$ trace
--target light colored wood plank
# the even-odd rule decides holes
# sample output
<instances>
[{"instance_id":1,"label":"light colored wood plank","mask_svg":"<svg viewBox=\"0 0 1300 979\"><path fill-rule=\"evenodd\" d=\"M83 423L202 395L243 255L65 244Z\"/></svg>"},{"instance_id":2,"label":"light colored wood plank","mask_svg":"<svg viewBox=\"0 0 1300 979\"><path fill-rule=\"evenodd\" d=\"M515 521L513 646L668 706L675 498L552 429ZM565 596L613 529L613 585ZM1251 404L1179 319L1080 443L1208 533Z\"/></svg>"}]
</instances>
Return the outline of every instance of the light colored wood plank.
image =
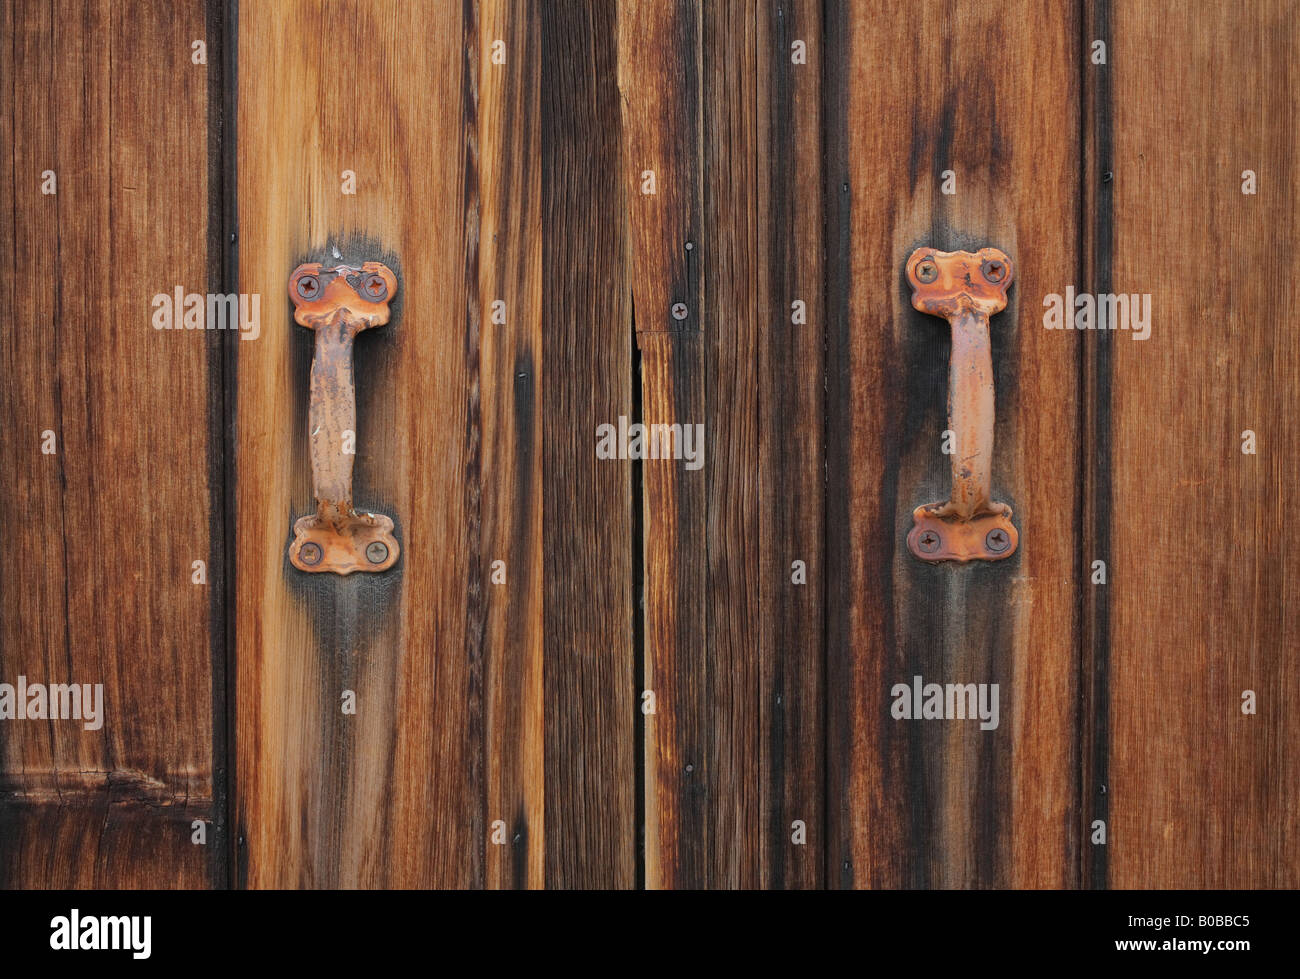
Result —
<instances>
[{"instance_id":1,"label":"light colored wood plank","mask_svg":"<svg viewBox=\"0 0 1300 979\"><path fill-rule=\"evenodd\" d=\"M249 886L469 886L485 881L485 635L488 556L484 550L483 429L482 377L480 288L482 188L476 155L481 124L468 73L477 72L481 36L453 5L241 3L239 33L239 272L242 290L264 296L263 336L239 349L237 425L237 663L238 799L241 881ZM356 503L394 516L403 551L397 568L383 576L300 575L285 562L291 520L313 506L305 427L311 338L291 321L285 293L287 275L307 257L328 258L335 245L344 259L385 259L400 275L397 316L356 344L358 443L354 488ZM358 714L342 715L339 701L345 688L357 693ZM356 196L340 193L344 169L357 174Z\"/></svg>"},{"instance_id":2,"label":"light colored wood plank","mask_svg":"<svg viewBox=\"0 0 1300 979\"><path fill-rule=\"evenodd\" d=\"M1113 472L1108 588L1110 609L1109 882L1113 887L1271 888L1300 886L1300 767L1299 676L1293 666L1300 630L1295 559L1300 534L1286 516L1297 502L1293 448L1297 441L1300 345L1286 315L1297 295L1296 235L1291 219L1300 203L1299 87L1300 5L1272 0L1241 7L1148 3L1115 5L1114 16L1114 291L1151 295L1151 335L1145 342L1113 334L1110 459ZM1242 431L1256 432L1257 455L1242 454ZM1258 194L1242 194L1243 170L1257 174ZM1258 714L1242 715L1242 692L1257 695Z\"/></svg>"}]
</instances>

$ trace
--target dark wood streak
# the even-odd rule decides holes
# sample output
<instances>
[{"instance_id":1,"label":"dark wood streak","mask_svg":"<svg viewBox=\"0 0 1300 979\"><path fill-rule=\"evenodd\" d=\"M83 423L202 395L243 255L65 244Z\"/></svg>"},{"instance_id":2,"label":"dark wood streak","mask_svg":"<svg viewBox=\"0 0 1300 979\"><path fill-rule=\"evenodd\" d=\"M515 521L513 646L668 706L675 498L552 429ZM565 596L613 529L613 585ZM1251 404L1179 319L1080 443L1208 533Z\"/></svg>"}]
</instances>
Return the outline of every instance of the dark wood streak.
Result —
<instances>
[{"instance_id":1,"label":"dark wood streak","mask_svg":"<svg viewBox=\"0 0 1300 979\"><path fill-rule=\"evenodd\" d=\"M483 470L482 364L481 359L482 328L480 228L483 203L481 199L480 135L481 46L477 16L479 5L472 0L462 0L461 128L464 149L461 170L461 212L463 252L463 287L466 300L463 316L462 346L465 363L463 457L465 461L462 508L466 543L464 590L465 616L463 659L467 667L468 703L466 730L468 786L474 799L470 883L481 888L486 882L485 853L489 798L486 745L488 684L484 652L487 610L483 538L482 478Z\"/></svg>"},{"instance_id":2,"label":"dark wood streak","mask_svg":"<svg viewBox=\"0 0 1300 979\"><path fill-rule=\"evenodd\" d=\"M848 616L828 614L830 609L851 607L853 590L850 577L843 573L851 561L851 540L842 530L850 525L850 501L843 489L847 482L851 457L847 435L850 424L851 369L846 353L850 344L850 252L852 198L849 177L848 73L843 69L851 55L846 7L832 3L823 5L824 51L821 64L821 90L824 157L823 176L824 193L826 384L824 427L826 486L824 535L826 616L824 630L826 690L844 689L851 678L851 630ZM825 880L828 886L851 887L855 879L851 845L841 813L851 804L850 759L853 734L858 718L848 697L827 697L825 709L826 727ZM883 578L877 602L887 607L891 601L891 579ZM880 711L879 739L883 743L893 729ZM891 460L881 459L884 474L897 471ZM886 508L892 520L892 504Z\"/></svg>"},{"instance_id":3,"label":"dark wood streak","mask_svg":"<svg viewBox=\"0 0 1300 979\"><path fill-rule=\"evenodd\" d=\"M758 237L759 403L755 407L759 447L758 458L761 679L760 692L763 832L762 885L768 887L820 887L824 881L826 764L824 732L825 676L825 601L828 588L824 522L826 481L824 375L827 304L824 298L821 66L826 56L820 3L772 1L760 8L759 55L767 85L759 94L760 134L755 147L759 172ZM795 39L806 43L807 64L793 65L790 47ZM792 582L793 560L806 563L806 585ZM792 302L805 302L806 323L792 323ZM793 843L794 821L805 824L806 843Z\"/></svg>"},{"instance_id":4,"label":"dark wood streak","mask_svg":"<svg viewBox=\"0 0 1300 979\"><path fill-rule=\"evenodd\" d=\"M634 674L633 623L640 620L631 559L640 538L633 531L631 463L595 460L594 441L598 424L615 424L619 415L634 416L632 320L624 228L613 217L625 208L619 122L617 3L562 0L541 5L541 217L546 232L541 246L543 347L540 385L543 474L543 589L546 627L544 641L546 882L548 887L634 887L639 873L636 773L641 752L634 736L640 713L641 676Z\"/></svg>"},{"instance_id":5,"label":"dark wood streak","mask_svg":"<svg viewBox=\"0 0 1300 979\"><path fill-rule=\"evenodd\" d=\"M1078 828L1080 871L1084 886L1099 889L1108 887L1109 846L1091 843L1095 819L1110 825L1109 775L1110 683L1110 586L1091 585L1091 562L1102 559L1112 567L1111 539L1112 485L1112 336L1107 332L1086 337L1092 349L1080 357L1080 391L1084 429L1080 444L1079 544L1078 565L1086 577L1080 597L1081 689L1085 692L1079 717L1079 797L1082 803ZM1112 293L1114 250L1114 118L1112 64L1115 57L1110 0L1085 0L1080 9L1082 36L1088 40L1101 39L1107 44L1108 64L1092 65L1090 56L1081 58L1081 110L1080 289L1096 295Z\"/></svg>"},{"instance_id":6,"label":"dark wood streak","mask_svg":"<svg viewBox=\"0 0 1300 979\"><path fill-rule=\"evenodd\" d=\"M223 890L239 883L232 877L236 863L231 828L231 782L234 777L233 732L233 694L231 687L234 618L233 551L235 486L232 393L235 389L233 344L240 342L235 334L215 332L210 338L208 374L209 396L209 495L211 499L209 581L214 597L210 619L213 739L213 818L209 840L213 886ZM208 293L237 294L234 260L235 129L236 35L237 0L207 0L205 7L205 35L208 48L207 116L208 128L208 195L207 228Z\"/></svg>"}]
</instances>

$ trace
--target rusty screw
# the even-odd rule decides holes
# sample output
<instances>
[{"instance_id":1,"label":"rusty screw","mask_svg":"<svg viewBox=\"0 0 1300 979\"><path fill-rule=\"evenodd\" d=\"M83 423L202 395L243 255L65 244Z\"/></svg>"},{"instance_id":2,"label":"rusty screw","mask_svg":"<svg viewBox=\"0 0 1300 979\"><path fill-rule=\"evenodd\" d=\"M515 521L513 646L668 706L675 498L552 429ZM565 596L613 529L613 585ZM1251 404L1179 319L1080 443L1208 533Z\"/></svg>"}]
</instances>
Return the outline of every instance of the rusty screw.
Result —
<instances>
[{"instance_id":1,"label":"rusty screw","mask_svg":"<svg viewBox=\"0 0 1300 979\"><path fill-rule=\"evenodd\" d=\"M388 546L380 541L373 541L367 547L365 552L368 560L374 564L381 564L387 559L389 552Z\"/></svg>"},{"instance_id":2,"label":"rusty screw","mask_svg":"<svg viewBox=\"0 0 1300 979\"><path fill-rule=\"evenodd\" d=\"M301 547L299 553L299 557L302 563L310 566L314 566L320 562L322 555L322 551L319 545L313 542L306 542Z\"/></svg>"},{"instance_id":3,"label":"rusty screw","mask_svg":"<svg viewBox=\"0 0 1300 979\"><path fill-rule=\"evenodd\" d=\"M680 321L686 319L688 312L686 305L682 303L676 303L671 308L671 313L674 318L675 319Z\"/></svg>"},{"instance_id":4,"label":"rusty screw","mask_svg":"<svg viewBox=\"0 0 1300 979\"><path fill-rule=\"evenodd\" d=\"M929 530L925 530L919 536L917 540L918 546L921 551L927 553L933 553L938 550L940 543L939 535L933 531Z\"/></svg>"},{"instance_id":5,"label":"rusty screw","mask_svg":"<svg viewBox=\"0 0 1300 979\"><path fill-rule=\"evenodd\" d=\"M916 270L916 274L919 281L926 284L932 283L937 279L938 271L937 265L931 259L927 258L918 263Z\"/></svg>"},{"instance_id":6,"label":"rusty screw","mask_svg":"<svg viewBox=\"0 0 1300 979\"><path fill-rule=\"evenodd\" d=\"M316 299L319 295L321 291L319 279L314 275L302 275L298 280L296 288L299 296L304 299L310 301Z\"/></svg>"},{"instance_id":7,"label":"rusty screw","mask_svg":"<svg viewBox=\"0 0 1300 979\"><path fill-rule=\"evenodd\" d=\"M369 300L376 302L381 302L387 297L388 291L386 281L378 273L369 273L362 279L361 288L362 295Z\"/></svg>"},{"instance_id":8,"label":"rusty screw","mask_svg":"<svg viewBox=\"0 0 1300 979\"><path fill-rule=\"evenodd\" d=\"M996 283L1000 282L1005 278L1007 269L1004 262L997 260L987 260L982 263L982 271L984 276L989 282Z\"/></svg>"},{"instance_id":9,"label":"rusty screw","mask_svg":"<svg viewBox=\"0 0 1300 979\"><path fill-rule=\"evenodd\" d=\"M1001 553L1007 550L1010 545L1010 539L1006 531L1000 528L995 528L986 535L985 543L988 550L994 553Z\"/></svg>"}]
</instances>

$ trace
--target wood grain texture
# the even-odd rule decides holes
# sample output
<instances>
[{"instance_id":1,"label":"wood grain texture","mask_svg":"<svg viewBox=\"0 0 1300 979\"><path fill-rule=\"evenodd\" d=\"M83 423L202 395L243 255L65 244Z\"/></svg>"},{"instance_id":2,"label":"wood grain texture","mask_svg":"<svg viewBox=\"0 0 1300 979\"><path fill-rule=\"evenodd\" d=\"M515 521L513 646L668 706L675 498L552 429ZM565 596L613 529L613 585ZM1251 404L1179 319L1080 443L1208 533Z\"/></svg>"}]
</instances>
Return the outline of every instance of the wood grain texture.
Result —
<instances>
[{"instance_id":1,"label":"wood grain texture","mask_svg":"<svg viewBox=\"0 0 1300 979\"><path fill-rule=\"evenodd\" d=\"M623 224L610 216L622 214L624 200L617 80L617 4L569 0L545 5L541 14L542 68L543 324L543 472L546 486L544 527L546 788L546 880L549 887L634 887L641 861L637 838L636 783L640 678L635 672L631 469L629 464L597 459L592 446L598 426L633 414L631 311Z\"/></svg>"},{"instance_id":2,"label":"wood grain texture","mask_svg":"<svg viewBox=\"0 0 1300 979\"><path fill-rule=\"evenodd\" d=\"M760 562L759 433L757 422L760 368L758 291L759 251L757 141L759 137L759 13L754 3L704 4L701 17L702 82L700 100L703 225L690 255L699 264L703 295L704 406L702 418L704 467L682 478L706 480L706 536L701 540L682 539L677 546L705 555L707 576L704 688L709 802L707 835L692 844L703 852L706 877L698 883L727 888L763 886L763 853L760 700L761 665L759 588L755 570Z\"/></svg>"},{"instance_id":3,"label":"wood grain texture","mask_svg":"<svg viewBox=\"0 0 1300 979\"><path fill-rule=\"evenodd\" d=\"M820 3L774 1L760 6L758 39L760 138L757 145L760 192L757 201L759 244L756 272L761 326L759 344L759 525L761 585L763 887L821 887L824 879L825 839L824 675L825 513L825 338L821 82L824 53ZM803 563L803 583L796 583L795 560ZM796 843L796 821L803 823L804 842Z\"/></svg>"},{"instance_id":4,"label":"wood grain texture","mask_svg":"<svg viewBox=\"0 0 1300 979\"><path fill-rule=\"evenodd\" d=\"M0 236L0 297L13 314L0 334L0 450L3 496L17 514L0 560L0 682L103 684L103 728L88 732L80 720L0 720L0 887L203 887L223 879L223 853L213 833L205 846L191 843L191 821L213 819L213 618L220 596L221 551L211 532L222 502L211 493L211 439L220 447L220 430L209 427L209 372L220 337L212 332L154 330L153 295L208 291L208 71L191 63L191 43L206 38L204 5L0 3L5 55L0 60L0 192L9 227ZM207 586L191 583L195 560L209 564ZM56 172L57 194L41 193L46 170ZM55 454L41 453L45 431L53 433Z\"/></svg>"},{"instance_id":5,"label":"wood grain texture","mask_svg":"<svg viewBox=\"0 0 1300 979\"><path fill-rule=\"evenodd\" d=\"M238 170L241 291L263 295L263 336L239 349L237 418L237 795L240 883L247 886L472 886L486 881L487 775L489 528L509 528L512 513L499 510L504 494L484 490L484 473L510 442L485 448L485 418L499 419L496 403L483 404L484 389L513 391L513 382L495 375L506 352L487 360L482 352L484 269L499 268L479 231L498 189L483 185L479 164L481 36L458 6L305 3L241 4L239 30ZM305 258L332 259L335 248L344 261L374 258L393 267L401 280L391 322L362 337L355 350L358 422L354 494L357 505L393 515L403 550L399 564L386 575L305 576L287 566L285 551L291 520L312 508L305 422L311 339L291 322L285 290L287 273ZM527 581L532 559L526 538L515 574ZM521 293L518 340L527 335L528 296ZM341 713L343 691L356 692L357 714ZM342 194L343 170L356 173L356 195Z\"/></svg>"},{"instance_id":6,"label":"wood grain texture","mask_svg":"<svg viewBox=\"0 0 1300 979\"><path fill-rule=\"evenodd\" d=\"M632 3L620 5L620 77L628 190L629 250L645 425L700 426L704 459L690 468L680 459L648 459L639 466L644 481L645 683L656 695L656 711L645 719L646 885L653 887L757 887L763 879L763 788L760 705L759 528L758 168L758 11L753 4L718 5ZM645 171L655 170L655 194L645 193Z\"/></svg>"},{"instance_id":7,"label":"wood grain texture","mask_svg":"<svg viewBox=\"0 0 1300 979\"><path fill-rule=\"evenodd\" d=\"M1072 886L1079 880L1078 781L1075 704L1078 684L1078 484L1077 337L1040 328L1041 296L1063 290L1078 274L1079 10L1067 5L1024 4L1010 9L963 3L944 8L892 2L881 9L828 7L825 105L827 240L827 790L829 886ZM997 410L992 495L1011 504L1022 539L1017 555L997 564L928 566L912 557L904 545L914 507L948 496L948 460L940 453L950 346L944 322L912 311L903 273L904 259L920 244L946 250L999 246L1019 268L1008 309L991 320ZM969 721L910 721L891 718L892 688L917 676L936 683L999 683L1001 724L990 732ZM939 192L946 169L955 172L956 194Z\"/></svg>"},{"instance_id":8,"label":"wood grain texture","mask_svg":"<svg viewBox=\"0 0 1300 979\"><path fill-rule=\"evenodd\" d=\"M641 373L641 417L630 420L649 426L693 425L704 422L705 315L697 250L700 240L700 5L692 0L671 3L635 2L619 4L619 82L627 210L629 279ZM633 462L634 472L643 483L644 593L643 686L654 695L654 712L644 716L645 882L652 888L705 887L711 877L709 832L714 803L716 774L708 724L707 487L702 470L687 472L684 461L668 457Z\"/></svg>"},{"instance_id":9,"label":"wood grain texture","mask_svg":"<svg viewBox=\"0 0 1300 979\"><path fill-rule=\"evenodd\" d=\"M0 720L0 887L1300 887L1296 575L1290 557L1300 343L1284 321L1298 285L1292 216L1300 202L1300 0L1223 7L1178 0L977 3L649 0L243 0L241 4L0 0L1 304L21 312L0 334L0 488L20 516L0 557L0 681L104 683L106 722ZM947 497L948 324L913 311L902 265L917 246L1005 249L1017 266L1008 309L991 319L996 408L993 496L1012 505L1021 548L998 564L926 565L906 550L913 507ZM307 412L312 333L293 324L285 279L300 262L385 261L400 277L391 321L357 340L355 503L394 516L402 557L385 575L305 575L286 560L294 519L313 510ZM1043 299L1068 288L1152 295L1152 337L1042 329ZM153 328L151 297L177 287L259 296L259 337ZM894 685L998 683L1000 722L894 720ZM703 459L602 460L592 448L600 425L701 426ZM190 842L196 819L210 822L207 847Z\"/></svg>"},{"instance_id":10,"label":"wood grain texture","mask_svg":"<svg viewBox=\"0 0 1300 979\"><path fill-rule=\"evenodd\" d=\"M1300 762L1299 681L1293 658L1300 632L1295 554L1300 537L1286 516L1297 501L1293 447L1297 443L1300 346L1287 313L1297 296L1296 233L1291 219L1300 204L1300 138L1295 123L1300 105L1300 5L1268 1L1240 8L1148 3L1114 5L1112 61L1114 96L1114 291L1151 295L1151 335L1145 342L1114 334L1110 450L1113 477L1108 588L1110 613L1110 885L1117 887L1296 887L1300 882ZM1256 692L1258 714L1242 715L1244 690ZM1256 173L1258 194L1242 194L1244 170ZM1242 432L1256 433L1257 454L1242 454Z\"/></svg>"},{"instance_id":11,"label":"wood grain texture","mask_svg":"<svg viewBox=\"0 0 1300 979\"><path fill-rule=\"evenodd\" d=\"M482 573L492 582L484 594L484 653L487 702L485 721L488 818L506 823L508 844L488 847L487 884L492 887L542 887L545 881L543 623L542 408L537 392L545 357L542 332L540 84L540 12L526 0L493 0L479 5L477 138L481 194L479 295L483 436L482 503ZM493 47L500 41L504 65L493 62ZM503 578L494 578L495 561Z\"/></svg>"},{"instance_id":12,"label":"wood grain texture","mask_svg":"<svg viewBox=\"0 0 1300 979\"><path fill-rule=\"evenodd\" d=\"M1095 561L1111 554L1113 469L1111 447L1112 418L1110 393L1113 381L1113 342L1108 334L1097 334L1081 352L1080 392L1082 515L1081 563L1088 571L1082 598L1080 627L1081 649L1079 730L1080 746L1080 804L1078 834L1089 843L1081 852L1080 887L1105 888L1110 847L1093 843L1097 819L1109 826L1110 795L1108 791L1110 692L1110 588L1093 586ZM1112 292L1114 246L1114 191L1113 170L1114 99L1113 66L1095 64L1090 53L1099 39L1109 51L1113 44L1112 12L1110 0L1083 0L1084 36L1091 56L1085 63L1081 92L1082 162L1080 196L1080 289L1096 295Z\"/></svg>"}]
</instances>

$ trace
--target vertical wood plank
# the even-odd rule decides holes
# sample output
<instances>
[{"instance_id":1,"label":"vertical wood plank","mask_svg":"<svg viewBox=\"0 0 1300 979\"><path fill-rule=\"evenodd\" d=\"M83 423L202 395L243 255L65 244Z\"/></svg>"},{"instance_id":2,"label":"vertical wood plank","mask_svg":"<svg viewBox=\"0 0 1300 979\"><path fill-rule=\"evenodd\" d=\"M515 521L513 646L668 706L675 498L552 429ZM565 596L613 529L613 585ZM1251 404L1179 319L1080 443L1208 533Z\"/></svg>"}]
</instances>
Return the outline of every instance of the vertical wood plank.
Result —
<instances>
[{"instance_id":1,"label":"vertical wood plank","mask_svg":"<svg viewBox=\"0 0 1300 979\"><path fill-rule=\"evenodd\" d=\"M545 865L542 541L542 457L537 428L541 425L537 392L544 357L541 329L541 194L539 12L525 0L489 0L480 6L478 147L481 190L479 309L481 318L483 463L482 573L485 619L487 815L505 824L506 845L488 844L487 882L489 887L543 886Z\"/></svg>"},{"instance_id":2,"label":"vertical wood plank","mask_svg":"<svg viewBox=\"0 0 1300 979\"><path fill-rule=\"evenodd\" d=\"M756 203L758 198L757 11L753 4L714 5L629 3L620 7L620 64L633 295L647 441L669 425L695 435L698 460L648 458L643 462L645 550L645 685L655 693L656 711L646 718L646 883L652 887L755 887L762 881L763 838L760 702L759 589L753 570L759 561L757 399L759 388ZM647 170L655 172L655 193L647 193Z\"/></svg>"},{"instance_id":3,"label":"vertical wood plank","mask_svg":"<svg viewBox=\"0 0 1300 979\"><path fill-rule=\"evenodd\" d=\"M1108 334L1098 333L1081 352L1082 498L1081 563L1086 572L1081 618L1080 805L1078 834L1086 843L1081 850L1081 886L1100 889L1107 885L1109 846L1095 842L1097 820L1109 826L1110 608L1111 588L1096 584L1095 561L1111 562L1112 505L1112 426L1113 342ZM1108 56L1104 64L1097 64L1093 54L1099 40L1108 52L1113 48L1112 12L1110 0L1083 0L1084 41L1090 53L1084 65L1081 95L1082 151L1080 289L1094 295L1111 293L1113 280L1114 210L1113 154L1114 68Z\"/></svg>"},{"instance_id":4,"label":"vertical wood plank","mask_svg":"<svg viewBox=\"0 0 1300 979\"><path fill-rule=\"evenodd\" d=\"M629 237L629 266L637 344L641 360L642 418L644 426L698 424L704 420L704 310L696 245L701 231L700 63L701 7L692 0L671 3L627 2L619 7L619 69ZM708 883L709 817L714 801L714 771L705 719L709 706L707 668L707 486L699 471L687 472L684 461L666 457L634 462L643 477L644 565L644 686L655 695L655 712L645 716L645 881L653 888L700 887Z\"/></svg>"},{"instance_id":5,"label":"vertical wood plank","mask_svg":"<svg viewBox=\"0 0 1300 979\"><path fill-rule=\"evenodd\" d=\"M239 263L241 290L263 295L263 337L240 346L238 371L237 672L238 787L241 881L249 886L467 886L485 883L485 677L488 559L484 529L499 518L499 495L484 496L485 444L483 390L502 381L481 354L484 324L478 301L483 265L480 219L497 190L480 184L479 28L454 5L241 3L239 35ZM358 506L393 515L404 552L396 568L383 576L300 575L284 557L293 519L313 507L305 430L311 339L290 317L284 289L288 272L308 257L332 260L335 248L343 260L384 259L401 281L392 322L362 337L355 350L358 423L354 495ZM520 287L519 343L529 331L527 289ZM341 714L343 690L357 693L357 714ZM341 193L343 170L357 174L356 195ZM526 580L534 559L523 545L517 573ZM488 268L504 268L507 260L494 250Z\"/></svg>"},{"instance_id":6,"label":"vertical wood plank","mask_svg":"<svg viewBox=\"0 0 1300 979\"><path fill-rule=\"evenodd\" d=\"M758 202L759 259L756 272L763 329L760 347L759 496L762 596L763 885L771 887L821 887L824 877L824 598L826 583L824 556L824 349L821 73L823 56L820 3L772 1L762 6L758 44L762 138L759 144L761 196ZM795 843L796 821L803 823L804 842ZM801 583L796 583L795 561L802 562Z\"/></svg>"},{"instance_id":7,"label":"vertical wood plank","mask_svg":"<svg viewBox=\"0 0 1300 979\"><path fill-rule=\"evenodd\" d=\"M827 7L826 129L827 281L827 739L828 883L833 886L1070 886L1078 880L1078 754L1075 711L1079 671L1078 620L1078 340L1041 329L1042 296L1064 290L1078 274L1079 11L1071 5L957 5L943 9L899 2L880 9ZM996 564L930 566L913 558L904 544L914 507L948 496L948 460L940 452L950 345L945 322L912 311L902 265L920 244L946 250L1000 246L1018 263L1010 304L991 324L997 402L992 496L1011 504L1023 541L1017 556ZM894 720L891 689L918 676L925 682L1000 684L1000 726L983 732L974 721ZM956 194L939 192L947 170L955 173Z\"/></svg>"},{"instance_id":8,"label":"vertical wood plank","mask_svg":"<svg viewBox=\"0 0 1300 979\"><path fill-rule=\"evenodd\" d=\"M213 821L213 604L220 601L220 543L212 538L222 503L210 492L210 441L222 438L209 424L209 371L222 337L214 332L154 330L153 295L208 290L208 70L191 62L191 44L205 39L212 57L219 56L219 40L207 37L203 4L28 3L9 0L0 6L6 56L0 60L0 193L10 226L0 238L0 300L17 313L0 333L0 450L3 496L17 514L0 560L0 683L103 685L102 728L86 731L83 720L11 719L0 721L0 887L201 887L223 879L224 855L213 832L206 846L191 843L192 820ZM208 584L193 584L193 561L205 561ZM56 173L57 194L41 193L46 170ZM45 431L53 433L55 453L41 453Z\"/></svg>"},{"instance_id":9,"label":"vertical wood plank","mask_svg":"<svg viewBox=\"0 0 1300 979\"><path fill-rule=\"evenodd\" d=\"M1300 161L1297 3L1272 0L1238 8L1181 3L1114 5L1114 161L1115 203L1114 290L1151 296L1151 334L1144 341L1113 333L1110 575L1110 885L1117 887L1278 888L1300 885L1300 844L1293 830L1300 815L1300 725L1295 714L1300 685L1293 657L1300 635L1294 555L1300 534L1287 516L1297 501L1294 473L1300 345L1287 317L1297 293L1296 233L1291 219L1300 204ZM1255 691L1257 714L1241 712L1245 690ZM1242 193L1245 170L1256 174L1257 194ZM1244 454L1242 432L1255 432L1256 454Z\"/></svg>"},{"instance_id":10,"label":"vertical wood plank","mask_svg":"<svg viewBox=\"0 0 1300 979\"><path fill-rule=\"evenodd\" d=\"M634 671L632 495L629 463L597 459L593 447L598 427L632 415L631 305L628 293L624 226L611 218L624 208L617 78L617 4L565 0L542 8L542 193L543 199L544 449L545 727L546 886L628 888L637 884L641 857L637 845L636 768L640 678Z\"/></svg>"},{"instance_id":11,"label":"vertical wood plank","mask_svg":"<svg viewBox=\"0 0 1300 979\"><path fill-rule=\"evenodd\" d=\"M761 678L761 605L756 569L760 566L759 428L760 368L758 281L761 257L757 211L761 188L757 164L759 132L760 18L756 3L705 4L702 9L701 146L703 225L690 253L700 265L704 312L704 466L682 479L706 479L706 535L702 540L680 539L676 546L686 554L697 553L707 561L704 705L700 721L708 771L707 837L694 843L704 851L705 884L712 887L751 888L761 887L765 840L759 686Z\"/></svg>"}]
</instances>

